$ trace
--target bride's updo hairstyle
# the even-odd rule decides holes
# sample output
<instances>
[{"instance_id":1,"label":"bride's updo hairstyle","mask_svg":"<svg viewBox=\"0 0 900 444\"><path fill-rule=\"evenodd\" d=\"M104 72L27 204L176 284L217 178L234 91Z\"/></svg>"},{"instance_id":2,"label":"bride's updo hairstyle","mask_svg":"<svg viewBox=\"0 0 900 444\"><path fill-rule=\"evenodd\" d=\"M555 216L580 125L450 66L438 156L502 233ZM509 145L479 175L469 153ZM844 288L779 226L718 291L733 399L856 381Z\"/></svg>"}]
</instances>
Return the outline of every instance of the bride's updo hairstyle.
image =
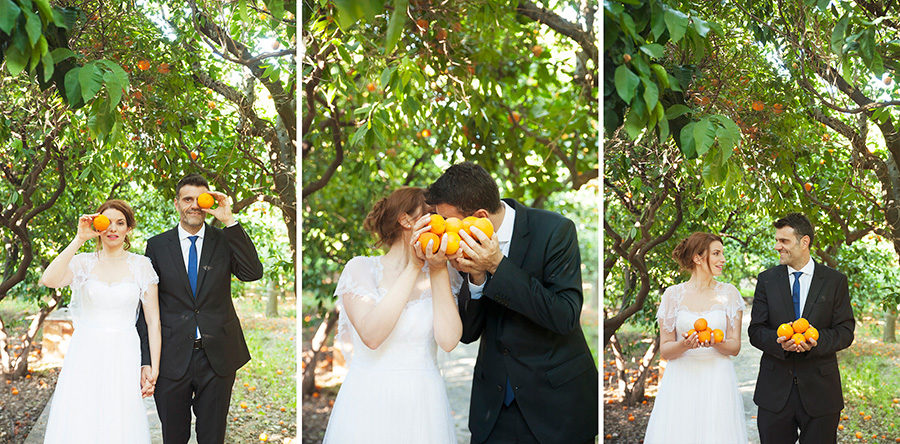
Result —
<instances>
[{"instance_id":1,"label":"bride's updo hairstyle","mask_svg":"<svg viewBox=\"0 0 900 444\"><path fill-rule=\"evenodd\" d=\"M397 219L404 214L415 216L422 209L426 207L425 198L425 189L416 187L403 187L394 191L386 197L378 201L366 217L362 227L376 235L378 239L375 246L390 246L401 236L402 228Z\"/></svg>"},{"instance_id":2,"label":"bride's updo hairstyle","mask_svg":"<svg viewBox=\"0 0 900 444\"><path fill-rule=\"evenodd\" d=\"M716 241L723 243L722 238L715 234L703 232L695 232L678 244L672 252L672 257L682 270L690 272L694 269L695 265L692 258L696 255L700 255L704 260L708 256L710 244Z\"/></svg>"},{"instance_id":3,"label":"bride's updo hairstyle","mask_svg":"<svg viewBox=\"0 0 900 444\"><path fill-rule=\"evenodd\" d=\"M95 213L101 213L106 210L111 208L119 211L124 215L127 227L133 229L137 226L133 209L124 201L117 199L112 199L102 203ZM127 251L131 248L130 239L130 235L126 235L123 248ZM99 237L97 240L97 250L101 249L101 243Z\"/></svg>"}]
</instances>

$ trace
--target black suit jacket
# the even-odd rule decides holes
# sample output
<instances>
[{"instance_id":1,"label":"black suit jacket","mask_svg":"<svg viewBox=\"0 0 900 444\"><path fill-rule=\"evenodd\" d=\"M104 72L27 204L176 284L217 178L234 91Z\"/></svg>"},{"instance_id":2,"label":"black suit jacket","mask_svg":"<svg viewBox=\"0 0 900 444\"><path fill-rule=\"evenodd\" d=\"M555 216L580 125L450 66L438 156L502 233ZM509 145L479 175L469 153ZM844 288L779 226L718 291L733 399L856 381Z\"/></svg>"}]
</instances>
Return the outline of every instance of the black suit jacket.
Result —
<instances>
[{"instance_id":1,"label":"black suit jacket","mask_svg":"<svg viewBox=\"0 0 900 444\"><path fill-rule=\"evenodd\" d=\"M517 403L530 429L542 443L575 443L587 441L598 434L598 372L580 325L580 316L583 303L580 256L574 223L555 213L526 207L511 199L504 200L516 210L513 234L508 256L503 258L495 273L489 276L480 299L470 300L468 285L464 283L458 300L463 326L462 342L469 343L481 338L474 374L469 419L474 444L488 438L502 405L507 377L514 388Z\"/></svg>"},{"instance_id":2,"label":"black suit jacket","mask_svg":"<svg viewBox=\"0 0 900 444\"><path fill-rule=\"evenodd\" d=\"M193 343L199 325L206 355L214 372L221 376L232 374L251 359L232 300L231 291L231 275L243 281L255 281L262 277L263 269L253 242L238 223L230 228L220 229L206 225L198 272L198 295L193 297L181 249L177 227L148 239L145 255L150 258L160 281L158 288L162 341L160 365L160 375L174 380L184 375L191 359ZM142 315L137 318L142 347L142 365L150 365L149 348L146 325Z\"/></svg>"},{"instance_id":3,"label":"black suit jacket","mask_svg":"<svg viewBox=\"0 0 900 444\"><path fill-rule=\"evenodd\" d=\"M789 278L786 265L775 266L759 274L754 297L748 334L752 345L763 351L754 397L754 402L760 407L775 412L781 411L786 404L795 376L804 409L813 417L839 412L844 406L836 352L850 346L854 338L855 321L849 298L848 282L845 275L826 266L816 263L810 288L802 314L819 332L818 345L803 353L787 352L776 342L778 325L795 321Z\"/></svg>"}]
</instances>

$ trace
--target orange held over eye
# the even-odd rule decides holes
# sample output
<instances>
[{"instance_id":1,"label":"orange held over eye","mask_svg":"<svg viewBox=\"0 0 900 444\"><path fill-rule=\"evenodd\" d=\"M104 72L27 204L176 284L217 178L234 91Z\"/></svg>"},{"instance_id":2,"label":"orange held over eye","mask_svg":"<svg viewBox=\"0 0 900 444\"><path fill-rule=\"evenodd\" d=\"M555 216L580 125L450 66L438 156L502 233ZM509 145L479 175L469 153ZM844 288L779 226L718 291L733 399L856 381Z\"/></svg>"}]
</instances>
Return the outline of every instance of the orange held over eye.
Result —
<instances>
[{"instance_id":1,"label":"orange held over eye","mask_svg":"<svg viewBox=\"0 0 900 444\"><path fill-rule=\"evenodd\" d=\"M693 325L694 327L697 331L702 331L707 329L708 325L707 321L703 318L698 318Z\"/></svg>"},{"instance_id":2,"label":"orange held over eye","mask_svg":"<svg viewBox=\"0 0 900 444\"><path fill-rule=\"evenodd\" d=\"M201 193L197 199L197 203L200 208L208 209L212 207L215 201L212 195L208 193Z\"/></svg>"},{"instance_id":3,"label":"orange held over eye","mask_svg":"<svg viewBox=\"0 0 900 444\"><path fill-rule=\"evenodd\" d=\"M809 322L805 318L800 318L793 322L792 327L795 333L804 333L810 326Z\"/></svg>"},{"instance_id":4,"label":"orange held over eye","mask_svg":"<svg viewBox=\"0 0 900 444\"><path fill-rule=\"evenodd\" d=\"M812 339L818 341L819 337L819 335L818 331L814 327L810 326L803 334L806 340Z\"/></svg>"},{"instance_id":5,"label":"orange held over eye","mask_svg":"<svg viewBox=\"0 0 900 444\"><path fill-rule=\"evenodd\" d=\"M782 338L789 339L793 336L794 332L793 328L789 324L785 323L779 326L777 330L777 335Z\"/></svg>"},{"instance_id":6,"label":"orange held over eye","mask_svg":"<svg viewBox=\"0 0 900 444\"><path fill-rule=\"evenodd\" d=\"M493 226L489 219L485 218L478 218L471 226L477 228L481 231L489 238L493 237L494 231Z\"/></svg>"},{"instance_id":7,"label":"orange held over eye","mask_svg":"<svg viewBox=\"0 0 900 444\"><path fill-rule=\"evenodd\" d=\"M478 218L473 216L468 216L462 220L462 230L464 231L471 236L473 234L470 230L471 227Z\"/></svg>"},{"instance_id":8,"label":"orange held over eye","mask_svg":"<svg viewBox=\"0 0 900 444\"><path fill-rule=\"evenodd\" d=\"M419 236L418 240L421 245L422 250L424 254L427 254L428 246L429 241L432 241L432 253L436 253L440 247L441 240L438 236L433 233L429 232L425 232Z\"/></svg>"},{"instance_id":9,"label":"orange held over eye","mask_svg":"<svg viewBox=\"0 0 900 444\"><path fill-rule=\"evenodd\" d=\"M803 334L799 333L795 333L792 338L795 344L800 344L804 342L805 338Z\"/></svg>"},{"instance_id":10,"label":"orange held over eye","mask_svg":"<svg viewBox=\"0 0 900 444\"><path fill-rule=\"evenodd\" d=\"M110 220L106 216L101 214L93 218L93 226L96 231L101 232L107 229L110 224Z\"/></svg>"},{"instance_id":11,"label":"orange held over eye","mask_svg":"<svg viewBox=\"0 0 900 444\"><path fill-rule=\"evenodd\" d=\"M438 236L442 235L445 231L446 223L443 217L439 214L434 214L430 216L431 220L429 224L431 227L430 232Z\"/></svg>"},{"instance_id":12,"label":"orange held over eye","mask_svg":"<svg viewBox=\"0 0 900 444\"><path fill-rule=\"evenodd\" d=\"M446 254L449 255L456 253L460 246L461 238L457 232L447 232L448 239Z\"/></svg>"}]
</instances>

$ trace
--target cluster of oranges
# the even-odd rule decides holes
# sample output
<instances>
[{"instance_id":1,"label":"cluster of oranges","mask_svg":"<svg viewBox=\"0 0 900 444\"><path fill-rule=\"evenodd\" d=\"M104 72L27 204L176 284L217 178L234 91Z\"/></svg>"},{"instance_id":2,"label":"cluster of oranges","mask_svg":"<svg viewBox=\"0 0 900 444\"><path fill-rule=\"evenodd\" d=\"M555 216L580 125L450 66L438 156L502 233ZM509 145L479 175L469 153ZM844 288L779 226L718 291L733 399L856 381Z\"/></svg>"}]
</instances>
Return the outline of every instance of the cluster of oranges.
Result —
<instances>
[{"instance_id":1,"label":"cluster of oranges","mask_svg":"<svg viewBox=\"0 0 900 444\"><path fill-rule=\"evenodd\" d=\"M708 342L719 343L724 340L724 332L719 329L710 329L705 318L698 318L693 325L695 327L686 333L687 337L696 332L700 342Z\"/></svg>"},{"instance_id":2,"label":"cluster of oranges","mask_svg":"<svg viewBox=\"0 0 900 444\"><path fill-rule=\"evenodd\" d=\"M795 344L799 344L810 339L818 340L819 334L817 330L809 324L807 320L802 317L791 323L785 323L780 325L777 330L777 335L787 340L793 340Z\"/></svg>"},{"instance_id":3,"label":"cluster of oranges","mask_svg":"<svg viewBox=\"0 0 900 444\"><path fill-rule=\"evenodd\" d=\"M454 217L444 219L440 214L432 214L430 224L430 231L423 233L419 236L418 240L424 253L427 253L429 241L432 243L432 253L436 253L440 249L441 239L441 235L447 234L448 240L446 254L451 255L458 251L462 239L459 232L464 231L472 237L476 237L471 230L472 227L476 227L488 237L492 237L494 232L492 223L486 218L478 218L471 216L465 218L461 220Z\"/></svg>"}]
</instances>

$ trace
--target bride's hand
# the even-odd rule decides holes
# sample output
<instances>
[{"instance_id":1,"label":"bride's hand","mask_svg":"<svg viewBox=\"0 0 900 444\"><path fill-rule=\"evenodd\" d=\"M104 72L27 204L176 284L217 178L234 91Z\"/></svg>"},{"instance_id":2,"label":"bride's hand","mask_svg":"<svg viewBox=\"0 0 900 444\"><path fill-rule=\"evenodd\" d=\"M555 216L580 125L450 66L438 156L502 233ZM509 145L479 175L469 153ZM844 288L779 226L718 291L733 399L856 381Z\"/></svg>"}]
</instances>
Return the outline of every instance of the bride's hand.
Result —
<instances>
[{"instance_id":1,"label":"bride's hand","mask_svg":"<svg viewBox=\"0 0 900 444\"><path fill-rule=\"evenodd\" d=\"M419 236L424 233L430 231L431 228L430 223L430 214L425 214L416 221L412 227L412 232L409 245L411 250L410 259L419 269L425 264L426 258L423 247L418 240Z\"/></svg>"},{"instance_id":2,"label":"bride's hand","mask_svg":"<svg viewBox=\"0 0 900 444\"><path fill-rule=\"evenodd\" d=\"M91 239L100 235L100 232L94 230L93 223L94 218L100 214L98 212L93 214L84 214L79 217L76 238L83 243Z\"/></svg>"},{"instance_id":3,"label":"bride's hand","mask_svg":"<svg viewBox=\"0 0 900 444\"><path fill-rule=\"evenodd\" d=\"M701 344L698 338L698 334L695 332L687 336L687 333L683 334L684 338L683 344L689 349L693 349L697 348L701 346Z\"/></svg>"}]
</instances>

